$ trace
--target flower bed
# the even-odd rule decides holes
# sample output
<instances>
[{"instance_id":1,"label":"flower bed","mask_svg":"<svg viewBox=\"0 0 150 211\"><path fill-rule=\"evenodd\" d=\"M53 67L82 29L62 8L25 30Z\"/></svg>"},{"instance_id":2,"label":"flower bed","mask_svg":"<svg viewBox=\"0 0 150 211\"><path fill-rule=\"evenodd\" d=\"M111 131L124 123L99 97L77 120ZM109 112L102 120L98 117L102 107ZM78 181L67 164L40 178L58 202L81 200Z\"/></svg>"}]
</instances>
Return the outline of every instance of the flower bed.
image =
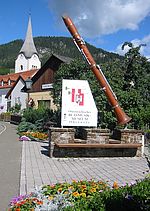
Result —
<instances>
[{"instance_id":1,"label":"flower bed","mask_svg":"<svg viewBox=\"0 0 150 211\"><path fill-rule=\"evenodd\" d=\"M27 132L23 132L19 134L20 136L19 140L22 141L38 140L47 140L48 138L48 134L40 132L36 132L28 131Z\"/></svg>"},{"instance_id":2,"label":"flower bed","mask_svg":"<svg viewBox=\"0 0 150 211\"><path fill-rule=\"evenodd\" d=\"M101 181L96 182L92 180L88 181L77 181L79 182L74 181L70 184L66 183L51 185L46 185L42 187L28 195L22 196L17 197L12 199L10 203L10 207L9 211L24 211L33 210L37 211L58 210L58 211L62 210L71 211L75 210L80 211L80 210L95 211L135 211L150 210L150 179L148 178L142 181L138 181L137 183L123 186L124 187L119 187L115 181L113 187L109 187L105 182Z\"/></svg>"}]
</instances>

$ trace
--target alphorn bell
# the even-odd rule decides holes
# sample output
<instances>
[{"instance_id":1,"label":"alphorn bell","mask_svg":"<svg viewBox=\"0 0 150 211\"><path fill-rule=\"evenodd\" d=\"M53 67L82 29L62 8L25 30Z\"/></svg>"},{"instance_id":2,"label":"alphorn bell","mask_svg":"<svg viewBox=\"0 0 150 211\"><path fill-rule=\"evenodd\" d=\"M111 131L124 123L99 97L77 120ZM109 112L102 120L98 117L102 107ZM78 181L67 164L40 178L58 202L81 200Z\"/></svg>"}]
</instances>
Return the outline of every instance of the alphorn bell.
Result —
<instances>
[{"instance_id":1,"label":"alphorn bell","mask_svg":"<svg viewBox=\"0 0 150 211\"><path fill-rule=\"evenodd\" d=\"M88 63L91 69L95 75L101 86L109 102L114 110L118 123L118 124L123 125L127 123L132 119L126 115L124 111L121 108L114 93L111 88L102 71L99 65L97 65L87 47L84 41L81 37L71 19L67 16L64 16L62 17L65 24L71 34L76 45L79 50L83 56L84 56Z\"/></svg>"}]
</instances>

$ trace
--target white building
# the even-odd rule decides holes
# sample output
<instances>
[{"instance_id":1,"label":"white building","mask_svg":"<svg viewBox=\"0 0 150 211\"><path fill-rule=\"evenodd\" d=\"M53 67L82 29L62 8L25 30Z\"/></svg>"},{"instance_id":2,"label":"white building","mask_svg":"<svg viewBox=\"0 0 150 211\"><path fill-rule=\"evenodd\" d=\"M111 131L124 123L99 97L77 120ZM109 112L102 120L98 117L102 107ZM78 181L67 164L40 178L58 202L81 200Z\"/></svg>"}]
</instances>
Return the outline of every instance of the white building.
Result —
<instances>
[{"instance_id":1,"label":"white building","mask_svg":"<svg viewBox=\"0 0 150 211\"><path fill-rule=\"evenodd\" d=\"M17 80L14 84L13 86L8 92L6 96L7 100L8 98L7 102L11 102L9 103L9 107L13 107L17 104L21 106L21 110L26 108L27 106L27 104L28 94L24 92L21 92L21 89L25 86L25 82L21 76L19 76Z\"/></svg>"},{"instance_id":2,"label":"white building","mask_svg":"<svg viewBox=\"0 0 150 211\"><path fill-rule=\"evenodd\" d=\"M28 26L26 34L25 40L17 58L15 62L15 73L21 72L33 69L40 69L41 67L41 63L39 59L39 56L34 43L32 33L31 17L29 16Z\"/></svg>"}]
</instances>

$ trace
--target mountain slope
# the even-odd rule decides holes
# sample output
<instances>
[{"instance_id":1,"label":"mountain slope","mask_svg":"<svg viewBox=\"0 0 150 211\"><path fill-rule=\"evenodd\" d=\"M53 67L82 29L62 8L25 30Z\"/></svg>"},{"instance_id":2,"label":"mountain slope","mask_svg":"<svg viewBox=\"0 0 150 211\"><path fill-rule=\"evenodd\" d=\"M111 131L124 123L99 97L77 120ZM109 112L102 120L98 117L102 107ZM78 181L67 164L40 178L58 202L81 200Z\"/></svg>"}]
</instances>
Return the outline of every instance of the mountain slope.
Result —
<instances>
[{"instance_id":1,"label":"mountain slope","mask_svg":"<svg viewBox=\"0 0 150 211\"><path fill-rule=\"evenodd\" d=\"M54 53L63 56L74 58L80 58L81 56L80 52L78 50L73 42L72 38L64 37L36 37L35 36L34 41L42 62L42 65L49 58L52 53ZM23 40L16 40L6 44L0 45L0 74L4 74L8 70L14 68L15 60L22 46L23 42ZM96 61L99 63L103 63L111 60L116 58L121 59L122 57L117 54L111 53L110 53L99 48L97 48L87 43L88 48Z\"/></svg>"}]
</instances>

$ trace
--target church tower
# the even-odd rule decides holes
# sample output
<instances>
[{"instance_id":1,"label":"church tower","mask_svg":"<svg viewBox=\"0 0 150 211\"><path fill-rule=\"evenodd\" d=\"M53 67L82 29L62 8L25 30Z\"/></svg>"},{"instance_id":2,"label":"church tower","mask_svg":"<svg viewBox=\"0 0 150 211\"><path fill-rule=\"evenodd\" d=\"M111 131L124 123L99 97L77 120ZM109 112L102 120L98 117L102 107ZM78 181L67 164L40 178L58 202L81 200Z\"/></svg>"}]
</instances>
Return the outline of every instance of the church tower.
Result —
<instances>
[{"instance_id":1,"label":"church tower","mask_svg":"<svg viewBox=\"0 0 150 211\"><path fill-rule=\"evenodd\" d=\"M38 53L34 44L32 33L31 17L29 16L28 26L26 34L25 40L17 58L15 62L15 73L21 72L33 69L40 69L41 67L41 62L40 62Z\"/></svg>"}]
</instances>

